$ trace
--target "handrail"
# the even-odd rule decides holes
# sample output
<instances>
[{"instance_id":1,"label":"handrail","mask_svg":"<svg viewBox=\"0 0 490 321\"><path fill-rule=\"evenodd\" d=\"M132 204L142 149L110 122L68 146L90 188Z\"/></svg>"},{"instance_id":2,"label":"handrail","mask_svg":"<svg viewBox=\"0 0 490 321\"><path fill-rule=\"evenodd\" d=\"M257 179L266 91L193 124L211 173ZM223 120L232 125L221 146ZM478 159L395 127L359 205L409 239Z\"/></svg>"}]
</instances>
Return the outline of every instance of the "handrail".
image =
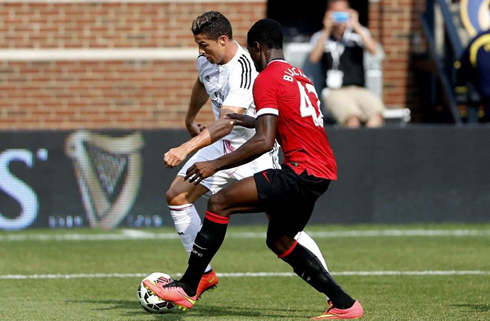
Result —
<instances>
[{"instance_id":1,"label":"handrail","mask_svg":"<svg viewBox=\"0 0 490 321\"><path fill-rule=\"evenodd\" d=\"M427 41L429 52L435 65L436 73L441 83L441 86L448 103L452 116L454 120L457 125L463 124L460 118L455 95L448 78L441 63L441 59L438 54L435 45L435 41L430 29L428 17L423 12L421 15L422 29L424 32Z\"/></svg>"},{"instance_id":2,"label":"handrail","mask_svg":"<svg viewBox=\"0 0 490 321\"><path fill-rule=\"evenodd\" d=\"M450 43L454 53L458 57L463 53L463 47L456 28L453 22L452 18L453 18L451 13L445 0L437 0L443 17L446 32Z\"/></svg>"}]
</instances>

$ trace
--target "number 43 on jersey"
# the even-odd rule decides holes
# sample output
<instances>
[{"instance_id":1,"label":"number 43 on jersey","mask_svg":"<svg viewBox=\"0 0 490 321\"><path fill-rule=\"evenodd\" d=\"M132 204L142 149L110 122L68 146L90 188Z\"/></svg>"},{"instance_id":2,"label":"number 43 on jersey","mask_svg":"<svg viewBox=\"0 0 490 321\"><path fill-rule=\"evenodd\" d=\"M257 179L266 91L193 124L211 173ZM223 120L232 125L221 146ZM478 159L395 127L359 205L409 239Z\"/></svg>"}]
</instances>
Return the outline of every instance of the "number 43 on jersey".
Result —
<instances>
[{"instance_id":1,"label":"number 43 on jersey","mask_svg":"<svg viewBox=\"0 0 490 321\"><path fill-rule=\"evenodd\" d=\"M312 117L313 122L315 126L322 127L324 126L323 120L323 116L320 109L320 102L318 96L314 87L312 84L308 83L303 84L299 81L297 81L298 86L300 94L300 111L301 117L305 118L308 117ZM312 93L316 101L313 102L316 104L313 104L310 98Z\"/></svg>"}]
</instances>

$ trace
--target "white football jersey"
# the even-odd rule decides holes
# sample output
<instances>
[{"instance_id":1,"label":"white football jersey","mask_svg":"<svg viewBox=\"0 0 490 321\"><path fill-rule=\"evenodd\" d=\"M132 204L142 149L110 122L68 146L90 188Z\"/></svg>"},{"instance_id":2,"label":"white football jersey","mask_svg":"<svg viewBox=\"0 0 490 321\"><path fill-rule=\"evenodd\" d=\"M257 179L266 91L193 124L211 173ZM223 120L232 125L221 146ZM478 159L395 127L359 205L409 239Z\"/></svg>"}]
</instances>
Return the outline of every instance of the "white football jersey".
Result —
<instances>
[{"instance_id":1,"label":"white football jersey","mask_svg":"<svg viewBox=\"0 0 490 321\"><path fill-rule=\"evenodd\" d=\"M255 108L252 91L253 83L258 74L248 52L243 49L237 42L235 42L238 48L236 54L228 63L221 65L211 63L203 56L199 56L197 60L197 68L200 79L204 85L212 103L212 107L215 119L219 119L219 113L222 106L239 107L246 109L244 114L255 117ZM255 134L255 130L246 128L240 126L236 126L229 135L222 139L229 141L237 147L249 139Z\"/></svg>"},{"instance_id":2,"label":"white football jersey","mask_svg":"<svg viewBox=\"0 0 490 321\"><path fill-rule=\"evenodd\" d=\"M258 74L248 53L236 42L238 49L231 61L223 65L212 64L203 56L199 56L197 60L197 67L200 79L203 83L210 98L215 119L219 119L219 113L222 106L241 107L245 109L244 114L255 117L255 108L252 90L254 81ZM203 180L200 184L206 187L213 195L233 181L249 177L255 173L270 168L279 168L278 143L269 153L265 153L249 163L233 168L220 171ZM248 140L255 135L255 129L250 129L239 126L235 126L230 134L212 144L201 149L190 158L177 174L181 176L185 176L188 168L196 162L200 162L212 160L232 152L237 149Z\"/></svg>"}]
</instances>

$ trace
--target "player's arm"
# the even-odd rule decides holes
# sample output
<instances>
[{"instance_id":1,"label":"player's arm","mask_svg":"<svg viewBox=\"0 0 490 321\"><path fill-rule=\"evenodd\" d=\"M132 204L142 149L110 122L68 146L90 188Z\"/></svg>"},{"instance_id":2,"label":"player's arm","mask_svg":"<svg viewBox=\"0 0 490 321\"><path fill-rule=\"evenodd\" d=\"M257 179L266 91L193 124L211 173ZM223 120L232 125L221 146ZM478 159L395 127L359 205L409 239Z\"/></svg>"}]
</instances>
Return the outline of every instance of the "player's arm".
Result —
<instances>
[{"instance_id":1,"label":"player's arm","mask_svg":"<svg viewBox=\"0 0 490 321\"><path fill-rule=\"evenodd\" d=\"M187 113L185 119L185 125L188 131L192 137L197 136L201 131L204 127L200 123L196 123L195 119L197 115L204 105L205 105L209 98L204 85L198 77L195 82L192 89L190 101Z\"/></svg>"},{"instance_id":2,"label":"player's arm","mask_svg":"<svg viewBox=\"0 0 490 321\"><path fill-rule=\"evenodd\" d=\"M219 139L224 137L232 131L234 125L234 121L227 118L225 118L226 114L232 113L236 113L240 114L244 113L246 109L241 107L223 106L220 110L220 118L201 130L200 133L178 147L170 149L167 153L164 154L164 161L167 168L172 168L177 166L186 159L188 155L200 149L213 143Z\"/></svg>"},{"instance_id":3,"label":"player's arm","mask_svg":"<svg viewBox=\"0 0 490 321\"><path fill-rule=\"evenodd\" d=\"M229 113L224 117L227 119L231 119L234 121L234 125L237 125L248 128L255 128L255 124L256 118L251 116L242 114L234 113Z\"/></svg>"},{"instance_id":4,"label":"player's arm","mask_svg":"<svg viewBox=\"0 0 490 321\"><path fill-rule=\"evenodd\" d=\"M256 126L256 134L235 151L218 158L212 161L202 162L198 162L189 168L184 179L199 184L203 179L211 176L218 171L242 165L247 163L257 158L263 154L271 150L274 146L276 134L278 117L275 115L266 114L257 118L255 128Z\"/></svg>"},{"instance_id":5,"label":"player's arm","mask_svg":"<svg viewBox=\"0 0 490 321\"><path fill-rule=\"evenodd\" d=\"M201 128L200 133L177 148L171 150L165 154L164 159L166 166L171 168L179 165L189 154L213 143L219 139L224 137L232 131L234 122L224 118L226 114L233 113L243 114L253 102L251 87L245 88L241 82L243 70L239 68L235 68L230 75L229 80L230 90L220 109L219 118L214 122L205 128ZM204 85L200 82L203 87Z\"/></svg>"}]
</instances>

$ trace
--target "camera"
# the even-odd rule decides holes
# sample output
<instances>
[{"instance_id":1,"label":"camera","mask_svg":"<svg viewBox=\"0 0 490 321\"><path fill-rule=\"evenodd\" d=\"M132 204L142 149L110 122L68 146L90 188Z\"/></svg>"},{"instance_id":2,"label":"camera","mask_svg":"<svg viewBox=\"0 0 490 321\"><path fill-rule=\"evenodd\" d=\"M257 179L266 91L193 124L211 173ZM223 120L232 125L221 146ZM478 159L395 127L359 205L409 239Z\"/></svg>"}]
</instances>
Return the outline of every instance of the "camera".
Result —
<instances>
[{"instance_id":1,"label":"camera","mask_svg":"<svg viewBox=\"0 0 490 321\"><path fill-rule=\"evenodd\" d=\"M338 23L345 23L349 21L349 13L347 12L342 12L338 11L332 13L333 20Z\"/></svg>"}]
</instances>

